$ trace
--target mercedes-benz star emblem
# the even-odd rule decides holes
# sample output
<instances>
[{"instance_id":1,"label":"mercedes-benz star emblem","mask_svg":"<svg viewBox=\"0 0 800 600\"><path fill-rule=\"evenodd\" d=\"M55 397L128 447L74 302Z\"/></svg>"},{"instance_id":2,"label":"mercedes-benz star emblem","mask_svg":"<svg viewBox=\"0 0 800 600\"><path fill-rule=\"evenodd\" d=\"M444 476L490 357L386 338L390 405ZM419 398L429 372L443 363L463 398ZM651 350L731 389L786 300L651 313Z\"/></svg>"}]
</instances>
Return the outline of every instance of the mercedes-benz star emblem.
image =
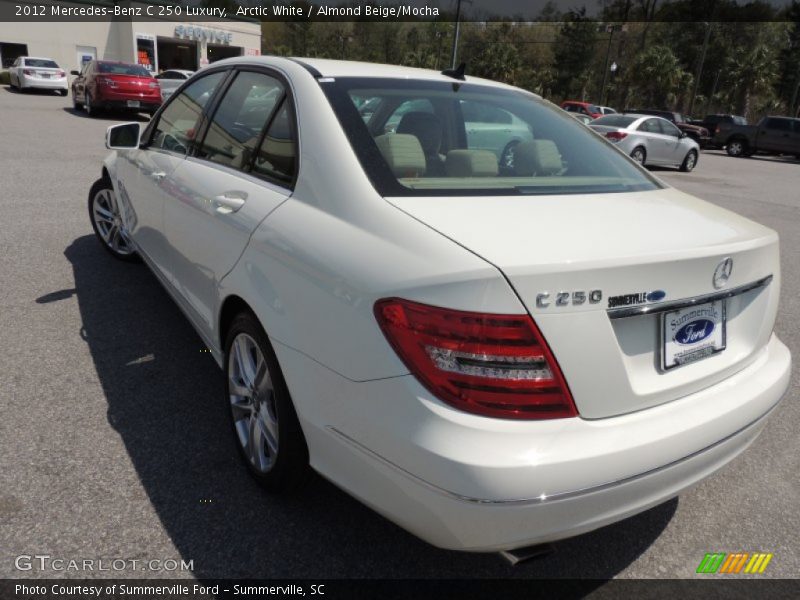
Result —
<instances>
[{"instance_id":1,"label":"mercedes-benz star emblem","mask_svg":"<svg viewBox=\"0 0 800 600\"><path fill-rule=\"evenodd\" d=\"M729 279L732 271L733 262L732 258L728 257L719 263L714 272L712 282L715 289L719 289L725 286Z\"/></svg>"}]
</instances>

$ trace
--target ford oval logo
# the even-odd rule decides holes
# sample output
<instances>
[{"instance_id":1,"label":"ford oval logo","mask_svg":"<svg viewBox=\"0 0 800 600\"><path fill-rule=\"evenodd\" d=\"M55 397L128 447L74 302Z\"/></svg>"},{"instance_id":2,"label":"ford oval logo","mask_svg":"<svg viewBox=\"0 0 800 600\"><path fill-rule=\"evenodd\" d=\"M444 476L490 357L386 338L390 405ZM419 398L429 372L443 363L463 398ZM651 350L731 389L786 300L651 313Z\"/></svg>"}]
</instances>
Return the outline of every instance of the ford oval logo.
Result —
<instances>
[{"instance_id":1,"label":"ford oval logo","mask_svg":"<svg viewBox=\"0 0 800 600\"><path fill-rule=\"evenodd\" d=\"M684 345L696 343L705 339L711 335L715 328L715 323L708 319L697 319L686 324L677 331L674 336L674 340L678 343Z\"/></svg>"},{"instance_id":2,"label":"ford oval logo","mask_svg":"<svg viewBox=\"0 0 800 600\"><path fill-rule=\"evenodd\" d=\"M655 290L647 294L646 298L648 302L657 302L662 300L666 297L666 293L662 290Z\"/></svg>"}]
</instances>

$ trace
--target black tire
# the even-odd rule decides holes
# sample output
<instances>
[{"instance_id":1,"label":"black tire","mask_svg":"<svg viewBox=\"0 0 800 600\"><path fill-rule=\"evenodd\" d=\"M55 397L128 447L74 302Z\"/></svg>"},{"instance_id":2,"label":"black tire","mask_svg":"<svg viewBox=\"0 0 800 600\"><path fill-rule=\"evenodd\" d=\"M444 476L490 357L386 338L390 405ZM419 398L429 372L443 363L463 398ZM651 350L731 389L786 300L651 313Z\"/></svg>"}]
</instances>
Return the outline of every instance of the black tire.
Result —
<instances>
[{"instance_id":1,"label":"black tire","mask_svg":"<svg viewBox=\"0 0 800 600\"><path fill-rule=\"evenodd\" d=\"M76 94L74 88L73 88L72 92L72 96L73 108L75 111L79 111L83 109L83 103L78 102Z\"/></svg>"},{"instance_id":2,"label":"black tire","mask_svg":"<svg viewBox=\"0 0 800 600\"><path fill-rule=\"evenodd\" d=\"M687 154L679 168L683 172L690 172L696 167L698 160L698 154L696 150L690 150Z\"/></svg>"},{"instance_id":3,"label":"black tire","mask_svg":"<svg viewBox=\"0 0 800 600\"><path fill-rule=\"evenodd\" d=\"M749 149L747 141L742 138L734 138L729 140L726 145L726 151L729 156L738 157L748 156Z\"/></svg>"},{"instance_id":4,"label":"black tire","mask_svg":"<svg viewBox=\"0 0 800 600\"><path fill-rule=\"evenodd\" d=\"M138 262L140 258L133 248L132 243L119 231L120 221L113 218L119 216L119 207L112 185L108 180L101 178L92 185L88 198L88 210L93 230L98 240L106 251L119 260L127 262ZM97 209L102 209L113 214L109 220L102 220L96 214ZM116 226L116 233L113 231ZM110 191L111 196L107 196Z\"/></svg>"},{"instance_id":5,"label":"black tire","mask_svg":"<svg viewBox=\"0 0 800 600\"><path fill-rule=\"evenodd\" d=\"M646 158L647 154L645 148L641 146L637 146L631 153L631 158L636 162L637 162L643 166L645 166L646 162Z\"/></svg>"},{"instance_id":6,"label":"black tire","mask_svg":"<svg viewBox=\"0 0 800 600\"><path fill-rule=\"evenodd\" d=\"M68 95L68 90L64 89L60 89L62 90L58 90L57 92L60 96L65 97Z\"/></svg>"},{"instance_id":7,"label":"black tire","mask_svg":"<svg viewBox=\"0 0 800 600\"><path fill-rule=\"evenodd\" d=\"M501 154L499 165L502 172L513 173L514 169L514 151L519 142L518 140L513 140L505 146Z\"/></svg>"},{"instance_id":8,"label":"black tire","mask_svg":"<svg viewBox=\"0 0 800 600\"><path fill-rule=\"evenodd\" d=\"M308 478L310 471L307 445L284 378L273 349L263 328L251 312L242 312L235 317L226 335L224 365L226 380L226 403L236 445L249 471L256 481L268 491L277 493L292 491L302 485ZM247 343L254 342L255 346L249 347L247 355L256 360L256 347L263 357L266 370L260 379L265 385L253 384L251 388L261 390L251 397L248 405L244 396L235 396L231 386L247 387L247 382L236 373L237 367L234 344L237 339ZM274 419L277 451L270 451L265 437L259 437L258 454L271 461L268 465L256 465L257 458L251 458L250 452L253 435L247 433L247 440L242 440L242 429L252 433L259 424L257 414L261 414L261 410L270 413ZM249 413L241 408L247 406L263 407ZM252 379L258 383L259 378L257 373Z\"/></svg>"},{"instance_id":9,"label":"black tire","mask_svg":"<svg viewBox=\"0 0 800 600\"><path fill-rule=\"evenodd\" d=\"M92 118L96 117L99 113L100 109L92 104L91 94L89 92L85 92L85 97L84 108L86 113L88 117Z\"/></svg>"}]
</instances>

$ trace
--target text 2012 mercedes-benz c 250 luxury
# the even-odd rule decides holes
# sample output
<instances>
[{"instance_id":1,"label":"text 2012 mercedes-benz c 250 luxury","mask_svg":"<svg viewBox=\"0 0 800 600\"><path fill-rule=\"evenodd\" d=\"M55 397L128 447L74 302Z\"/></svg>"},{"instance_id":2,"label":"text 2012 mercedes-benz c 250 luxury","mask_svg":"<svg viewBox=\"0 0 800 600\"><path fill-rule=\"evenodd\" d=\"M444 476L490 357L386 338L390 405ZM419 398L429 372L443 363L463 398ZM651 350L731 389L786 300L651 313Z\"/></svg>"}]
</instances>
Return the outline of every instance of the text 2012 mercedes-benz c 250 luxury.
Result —
<instances>
[{"instance_id":1,"label":"text 2012 mercedes-benz c 250 luxury","mask_svg":"<svg viewBox=\"0 0 800 600\"><path fill-rule=\"evenodd\" d=\"M296 486L311 467L397 524L438 547L476 551L507 550L581 534L662 503L716 471L752 444L789 385L790 353L773 333L781 283L777 233L748 219L670 188L559 108L526 91L460 74L324 60L256 57L222 60L200 71L180 87L142 131L137 123L110 127L106 144L113 149L88 197L92 226L106 249L120 259L142 258L181 307L225 372L233 435L254 477L273 492Z\"/></svg>"}]
</instances>

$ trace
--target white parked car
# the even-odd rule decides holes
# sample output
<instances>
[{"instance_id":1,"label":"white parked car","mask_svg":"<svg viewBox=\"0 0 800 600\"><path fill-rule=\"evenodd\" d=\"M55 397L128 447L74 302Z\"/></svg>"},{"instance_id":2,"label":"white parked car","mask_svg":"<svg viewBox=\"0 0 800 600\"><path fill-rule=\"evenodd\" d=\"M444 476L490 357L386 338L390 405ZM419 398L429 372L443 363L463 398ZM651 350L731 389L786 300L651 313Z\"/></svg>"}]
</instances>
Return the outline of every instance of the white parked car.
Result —
<instances>
[{"instance_id":1,"label":"white parked car","mask_svg":"<svg viewBox=\"0 0 800 600\"><path fill-rule=\"evenodd\" d=\"M780 288L778 237L772 230L667 186L560 109L526 91L480 79L459 80L433 71L327 60L256 57L222 60L203 70L148 123L111 126L106 137L112 151L89 195L90 220L103 246L118 259L143 258L188 317L225 373L233 436L254 477L274 492L296 485L311 467L403 528L440 547L475 551L508 550L580 534L660 504L721 468L751 444L789 385L791 354L773 333ZM495 151L471 148L461 108L464 101L507 112L526 124L533 138L516 145L512 172L502 172ZM371 128L358 109L366 95L398 107L410 99L426 99L433 108L426 119L399 120L396 133ZM253 97L272 103L253 112Z\"/></svg>"},{"instance_id":2,"label":"white parked car","mask_svg":"<svg viewBox=\"0 0 800 600\"><path fill-rule=\"evenodd\" d=\"M61 96L66 96L68 92L68 83L66 71L61 68L54 60L48 58L26 57L18 57L9 69L10 87L23 91L30 89L44 89L57 91Z\"/></svg>"},{"instance_id":3,"label":"white parked car","mask_svg":"<svg viewBox=\"0 0 800 600\"><path fill-rule=\"evenodd\" d=\"M617 114L600 117L588 125L640 164L677 167L682 171L691 172L698 163L700 149L699 144L666 119L647 115L633 114Z\"/></svg>"},{"instance_id":4,"label":"white parked car","mask_svg":"<svg viewBox=\"0 0 800 600\"><path fill-rule=\"evenodd\" d=\"M194 74L194 71L189 70L169 69L154 76L159 82L163 100L167 100L178 87L179 87Z\"/></svg>"},{"instance_id":5,"label":"white parked car","mask_svg":"<svg viewBox=\"0 0 800 600\"><path fill-rule=\"evenodd\" d=\"M604 106L599 106L600 111L603 115L616 114L617 112L616 110L610 107Z\"/></svg>"}]
</instances>

